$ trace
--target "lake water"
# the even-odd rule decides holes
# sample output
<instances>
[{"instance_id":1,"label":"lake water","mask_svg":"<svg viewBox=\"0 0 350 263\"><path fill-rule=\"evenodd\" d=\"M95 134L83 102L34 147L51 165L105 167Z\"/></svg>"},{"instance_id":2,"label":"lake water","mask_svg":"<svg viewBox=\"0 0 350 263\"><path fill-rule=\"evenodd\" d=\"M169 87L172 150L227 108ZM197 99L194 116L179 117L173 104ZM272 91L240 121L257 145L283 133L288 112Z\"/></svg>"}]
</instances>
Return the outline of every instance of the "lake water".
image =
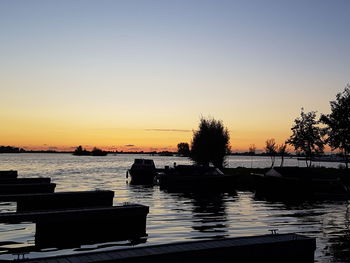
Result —
<instances>
[{"instance_id":1,"label":"lake water","mask_svg":"<svg viewBox=\"0 0 350 263\"><path fill-rule=\"evenodd\" d=\"M186 158L120 154L102 157L80 156L74 156L70 154L31 154L0 154L0 170L17 169L20 177L51 177L53 182L57 184L56 191L67 191L105 189L115 191L114 203L130 202L143 204L151 207L147 219L147 237L146 242L136 246L143 246L182 241L268 234L270 229L279 229L278 233L300 233L317 239L316 262L350 262L350 201L332 201L306 202L297 204L257 200L251 192L239 191L235 194L219 194L203 196L168 193L162 190L157 186L151 187L135 186L129 185L125 175L135 158L152 158L159 169L167 165L192 163ZM0 259L14 259L18 257L10 249L30 247L34 244L35 225L31 224L0 224ZM25 258L31 258L94 251L98 251L128 247L132 245L127 241L89 245L83 245L79 248L69 249L47 249L39 251L32 251L26 254ZM230 156L227 161L229 167L268 167L271 163L269 157L254 157ZM15 203L3 202L0 206L0 212L6 212L15 211ZM294 159L286 159L284 165L305 166L305 162ZM317 163L315 164L330 167L338 167L338 163Z\"/></svg>"}]
</instances>

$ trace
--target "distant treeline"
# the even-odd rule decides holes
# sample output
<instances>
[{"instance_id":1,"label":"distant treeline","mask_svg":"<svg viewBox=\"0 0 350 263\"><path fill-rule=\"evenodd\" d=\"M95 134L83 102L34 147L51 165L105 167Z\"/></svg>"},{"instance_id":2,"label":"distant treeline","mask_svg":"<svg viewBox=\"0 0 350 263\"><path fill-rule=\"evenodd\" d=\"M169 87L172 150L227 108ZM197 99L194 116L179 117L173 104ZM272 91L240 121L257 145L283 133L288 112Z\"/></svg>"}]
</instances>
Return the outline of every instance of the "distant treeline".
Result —
<instances>
[{"instance_id":1,"label":"distant treeline","mask_svg":"<svg viewBox=\"0 0 350 263\"><path fill-rule=\"evenodd\" d=\"M26 150L22 148L9 146L0 146L0 153L69 153L71 154L75 152L73 151L67 151L45 150ZM147 154L151 155L170 156L179 155L179 153L175 151L174 152L170 151L121 151L115 150L117 151L103 151L103 156L105 153L112 154ZM264 152L260 153L244 152L232 152L227 155L240 156L268 156L268 154ZM286 156L296 156L300 157L305 156L304 154L300 153L292 154L294 153L287 153ZM86 155L91 155L91 151L87 151ZM80 149L84 151L86 149Z\"/></svg>"},{"instance_id":2,"label":"distant treeline","mask_svg":"<svg viewBox=\"0 0 350 263\"><path fill-rule=\"evenodd\" d=\"M77 147L73 153L73 155L84 156L90 155L93 156L106 156L108 154L107 152L102 150L95 147L94 147L92 151L89 151L84 148L81 145Z\"/></svg>"},{"instance_id":3,"label":"distant treeline","mask_svg":"<svg viewBox=\"0 0 350 263\"><path fill-rule=\"evenodd\" d=\"M26 151L22 148L15 147L9 146L0 146L0 153L21 153Z\"/></svg>"},{"instance_id":4,"label":"distant treeline","mask_svg":"<svg viewBox=\"0 0 350 263\"><path fill-rule=\"evenodd\" d=\"M117 151L119 150L113 151L102 151L102 150L95 147L92 151L88 151L85 149L77 147L74 151L68 151L46 150L25 150L24 148L9 146L0 146L0 153L72 153L76 152L84 154L89 155L93 153L97 155L101 154L104 155L107 153L114 154L147 154L154 155L171 156L177 153L178 152L164 151L158 151L160 152L154 151Z\"/></svg>"}]
</instances>

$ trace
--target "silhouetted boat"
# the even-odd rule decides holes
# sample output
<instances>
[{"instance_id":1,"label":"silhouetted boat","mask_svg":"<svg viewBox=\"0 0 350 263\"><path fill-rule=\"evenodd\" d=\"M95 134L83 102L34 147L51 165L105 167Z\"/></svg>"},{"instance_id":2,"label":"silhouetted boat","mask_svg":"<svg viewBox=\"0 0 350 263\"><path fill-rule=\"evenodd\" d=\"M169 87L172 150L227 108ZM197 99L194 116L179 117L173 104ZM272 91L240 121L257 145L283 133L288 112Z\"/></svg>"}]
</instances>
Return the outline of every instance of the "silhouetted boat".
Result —
<instances>
[{"instance_id":1,"label":"silhouetted boat","mask_svg":"<svg viewBox=\"0 0 350 263\"><path fill-rule=\"evenodd\" d=\"M323 171L324 168L310 168L288 167L281 168L272 168L264 174L253 174L255 181L255 188L258 195L289 198L297 199L304 198L350 198L350 189L348 185L343 182L341 178L342 172L337 170L340 176L327 174L327 170Z\"/></svg>"},{"instance_id":2,"label":"silhouetted boat","mask_svg":"<svg viewBox=\"0 0 350 263\"><path fill-rule=\"evenodd\" d=\"M213 167L200 166L194 165L177 165L172 168L166 167L163 172L158 175L159 184L161 188L170 191L188 192L207 191L234 192L234 177L230 175L225 175L222 171L217 168Z\"/></svg>"},{"instance_id":3,"label":"silhouetted boat","mask_svg":"<svg viewBox=\"0 0 350 263\"><path fill-rule=\"evenodd\" d=\"M129 170L127 172L127 178L129 173L131 178L130 184L153 184L156 174L156 168L153 160L149 159L135 159L133 164Z\"/></svg>"}]
</instances>

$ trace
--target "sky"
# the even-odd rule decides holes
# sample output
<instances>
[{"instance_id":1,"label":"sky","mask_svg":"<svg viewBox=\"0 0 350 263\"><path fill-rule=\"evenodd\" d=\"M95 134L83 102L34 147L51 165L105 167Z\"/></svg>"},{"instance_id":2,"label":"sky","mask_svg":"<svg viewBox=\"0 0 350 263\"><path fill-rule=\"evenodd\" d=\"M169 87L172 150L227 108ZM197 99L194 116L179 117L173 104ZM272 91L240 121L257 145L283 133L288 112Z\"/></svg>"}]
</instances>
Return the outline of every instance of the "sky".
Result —
<instances>
[{"instance_id":1,"label":"sky","mask_svg":"<svg viewBox=\"0 0 350 263\"><path fill-rule=\"evenodd\" d=\"M284 142L290 135L294 119L300 115L301 108L319 113L330 113L329 103L350 81L350 0L257 1L127 0L73 0L65 1L41 0L0 0L0 145L20 146L29 149L70 149L79 145L117 150L174 150L179 142L191 142L193 131L197 129L201 117L210 117L221 120L230 132L232 151L245 151L252 143L261 150L268 138L275 138L278 144Z\"/></svg>"}]
</instances>

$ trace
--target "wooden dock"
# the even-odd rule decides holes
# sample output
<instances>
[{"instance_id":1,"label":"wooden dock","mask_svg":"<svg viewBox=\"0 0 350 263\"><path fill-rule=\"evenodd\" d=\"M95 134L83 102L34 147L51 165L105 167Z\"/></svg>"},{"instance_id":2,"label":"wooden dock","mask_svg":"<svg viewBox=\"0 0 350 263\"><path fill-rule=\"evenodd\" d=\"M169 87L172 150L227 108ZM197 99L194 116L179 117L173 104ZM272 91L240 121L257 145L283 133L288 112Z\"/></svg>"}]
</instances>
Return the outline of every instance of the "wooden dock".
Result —
<instances>
[{"instance_id":1,"label":"wooden dock","mask_svg":"<svg viewBox=\"0 0 350 263\"><path fill-rule=\"evenodd\" d=\"M42 211L38 211L14 213L4 213L0 214L0 223L9 223L32 222L36 224L35 245L38 248L56 247L61 248L75 247L84 244L90 244L111 241L136 239L146 236L146 218L150 207L136 204L126 204L126 205L106 207L96 207Z\"/></svg>"},{"instance_id":2,"label":"wooden dock","mask_svg":"<svg viewBox=\"0 0 350 263\"><path fill-rule=\"evenodd\" d=\"M52 183L29 183L19 184L15 183L13 184L0 184L0 201L1 199L1 195L25 194L32 193L53 193L56 186L56 184Z\"/></svg>"},{"instance_id":3,"label":"wooden dock","mask_svg":"<svg viewBox=\"0 0 350 263\"><path fill-rule=\"evenodd\" d=\"M148 246L136 248L122 249L103 252L84 253L75 255L59 256L44 258L20 260L21 262L30 263L110 263L115 262L132 263L136 262L149 263L161 263L165 262L169 263L190 262L213 262L217 263L230 262L288 262L309 263L314 262L314 252L316 247L316 243L315 239L295 234L276 234L274 235L269 235L248 237L230 238L215 240L187 242Z\"/></svg>"},{"instance_id":4,"label":"wooden dock","mask_svg":"<svg viewBox=\"0 0 350 263\"><path fill-rule=\"evenodd\" d=\"M91 219L95 219L98 217L104 218L107 221L111 217L124 217L130 215L146 214L149 212L149 208L147 206L135 204L128 204L124 205L108 207L100 207L68 209L55 210L43 211L16 212L4 213L0 213L0 223L10 223L31 222L38 223L45 222L49 221L58 223L75 221L82 222L81 220L88 221Z\"/></svg>"},{"instance_id":5,"label":"wooden dock","mask_svg":"<svg viewBox=\"0 0 350 263\"><path fill-rule=\"evenodd\" d=\"M0 179L4 179L8 178L6 179L13 178L17 178L18 174L19 173L15 170L6 170L4 171L0 171Z\"/></svg>"},{"instance_id":6,"label":"wooden dock","mask_svg":"<svg viewBox=\"0 0 350 263\"><path fill-rule=\"evenodd\" d=\"M6 201L13 201L17 202L17 212L41 211L46 210L69 209L75 208L94 207L111 207L113 204L114 191L104 190L99 190L97 191L82 191L66 192L44 193L31 194L9 195L1 196L1 200Z\"/></svg>"},{"instance_id":7,"label":"wooden dock","mask_svg":"<svg viewBox=\"0 0 350 263\"><path fill-rule=\"evenodd\" d=\"M35 237L35 245L36 249L53 247L60 248L66 248L77 247L83 244L91 244L111 241L128 240L137 240L146 236L146 219L150 207L136 204L125 204L117 206L113 206L114 191L97 191L53 192L57 184L51 183L51 178L27 178L17 179L17 171L0 171L0 201L12 201L17 203L17 210L13 213L0 213L0 223L14 223L31 222L35 223L36 228Z\"/></svg>"},{"instance_id":8,"label":"wooden dock","mask_svg":"<svg viewBox=\"0 0 350 263\"><path fill-rule=\"evenodd\" d=\"M0 184L20 184L41 183L49 183L51 182L51 178L39 177L37 178L0 178Z\"/></svg>"}]
</instances>

